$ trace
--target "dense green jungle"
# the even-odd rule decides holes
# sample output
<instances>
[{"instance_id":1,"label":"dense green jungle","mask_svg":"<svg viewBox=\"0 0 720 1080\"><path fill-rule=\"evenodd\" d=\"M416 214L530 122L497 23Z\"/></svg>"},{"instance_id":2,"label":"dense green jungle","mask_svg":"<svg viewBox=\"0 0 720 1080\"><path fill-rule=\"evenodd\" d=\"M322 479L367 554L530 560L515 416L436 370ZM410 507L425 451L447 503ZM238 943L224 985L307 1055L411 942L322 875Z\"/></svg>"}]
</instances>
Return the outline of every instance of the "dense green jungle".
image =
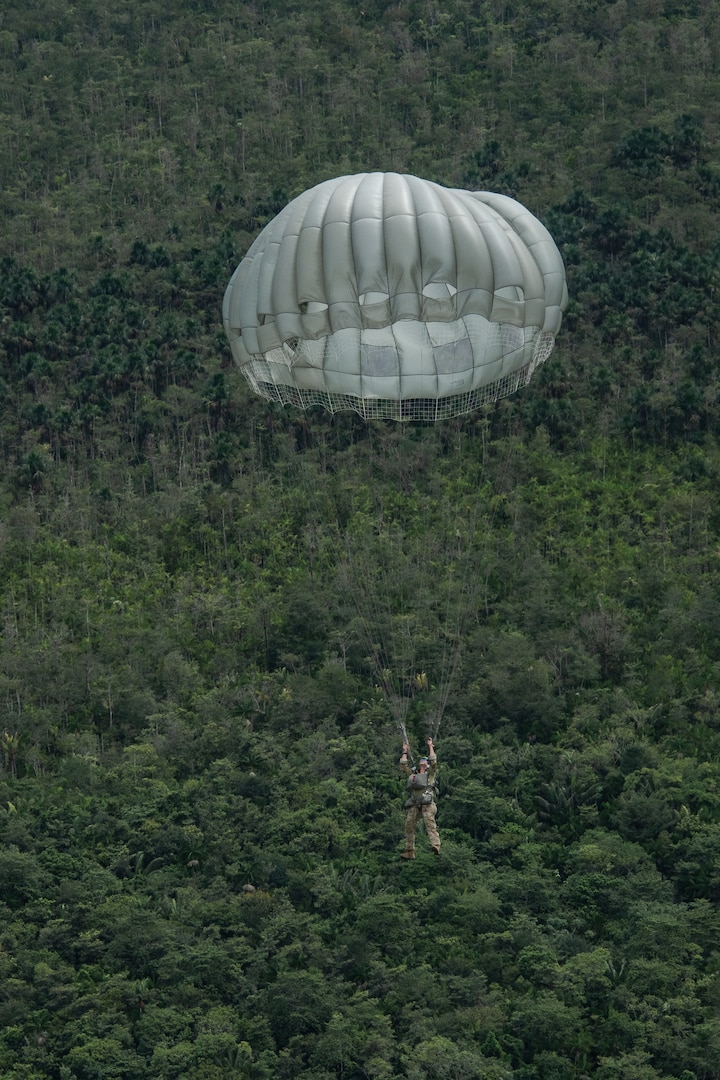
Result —
<instances>
[{"instance_id":1,"label":"dense green jungle","mask_svg":"<svg viewBox=\"0 0 720 1080\"><path fill-rule=\"evenodd\" d=\"M474 1080L716 1080L720 1075L720 245L720 4L715 0L238 0L27 0L0 11L0 1068L1 1080ZM435 425L364 422L351 413L300 412L256 400L232 362L220 315L227 280L258 231L296 194L328 177L373 170L408 172L451 186L499 191L520 200L549 227L566 261L570 302L554 353L525 390L473 415ZM438 715L440 855L435 859L420 828L416 861L401 862L404 790L399 770L398 704L416 755Z\"/></svg>"}]
</instances>

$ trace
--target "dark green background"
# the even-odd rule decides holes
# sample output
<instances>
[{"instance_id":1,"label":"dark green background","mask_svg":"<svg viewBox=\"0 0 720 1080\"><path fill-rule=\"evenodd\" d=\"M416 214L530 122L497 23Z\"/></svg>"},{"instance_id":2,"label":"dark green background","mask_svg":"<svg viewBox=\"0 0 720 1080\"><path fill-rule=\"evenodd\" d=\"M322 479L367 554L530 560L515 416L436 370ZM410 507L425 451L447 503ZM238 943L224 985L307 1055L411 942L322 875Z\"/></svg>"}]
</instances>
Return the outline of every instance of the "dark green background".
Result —
<instances>
[{"instance_id":1,"label":"dark green background","mask_svg":"<svg viewBox=\"0 0 720 1080\"><path fill-rule=\"evenodd\" d=\"M30 2L0 15L0 1068L3 1080L306 1078L310 1080L713 1080L720 1075L718 908L720 889L718 381L720 6L713 2L330 3ZM364 424L352 415L300 414L254 401L232 365L219 318L225 284L254 235L293 195L330 176L372 169L410 171L441 183L502 191L520 200L552 230L566 262L571 300L554 355L524 392L474 416L434 427ZM439 733L441 859L433 860L421 835L415 864L400 863L403 791L396 769L400 738L376 668L381 654L401 689L416 752L446 689L450 690Z\"/></svg>"}]
</instances>

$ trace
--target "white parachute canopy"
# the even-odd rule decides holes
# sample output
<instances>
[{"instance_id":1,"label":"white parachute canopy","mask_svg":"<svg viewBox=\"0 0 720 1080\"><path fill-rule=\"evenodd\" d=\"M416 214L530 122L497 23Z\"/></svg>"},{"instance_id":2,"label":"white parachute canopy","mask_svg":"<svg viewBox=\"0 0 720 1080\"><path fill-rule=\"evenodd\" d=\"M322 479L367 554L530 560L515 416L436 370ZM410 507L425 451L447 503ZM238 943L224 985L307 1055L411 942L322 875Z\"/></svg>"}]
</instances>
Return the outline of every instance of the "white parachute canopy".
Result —
<instances>
[{"instance_id":1,"label":"white parachute canopy","mask_svg":"<svg viewBox=\"0 0 720 1080\"><path fill-rule=\"evenodd\" d=\"M391 173L364 173L325 181L294 199L260 233L230 279L223 302L223 320L235 359L256 393L267 399L304 408L319 405L331 411L351 408L366 418L435 420L469 412L482 404L506 396L527 382L552 350L567 301L565 273L561 256L548 230L521 203L500 194L449 189L414 176Z\"/></svg>"}]
</instances>

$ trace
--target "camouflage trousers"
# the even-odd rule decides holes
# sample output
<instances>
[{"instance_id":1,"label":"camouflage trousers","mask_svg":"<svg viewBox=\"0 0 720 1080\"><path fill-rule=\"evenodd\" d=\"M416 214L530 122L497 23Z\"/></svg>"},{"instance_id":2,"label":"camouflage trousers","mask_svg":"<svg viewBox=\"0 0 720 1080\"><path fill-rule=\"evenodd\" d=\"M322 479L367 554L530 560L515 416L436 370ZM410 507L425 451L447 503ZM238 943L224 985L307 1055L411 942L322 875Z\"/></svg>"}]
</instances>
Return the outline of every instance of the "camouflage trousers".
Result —
<instances>
[{"instance_id":1,"label":"camouflage trousers","mask_svg":"<svg viewBox=\"0 0 720 1080\"><path fill-rule=\"evenodd\" d=\"M422 815L426 831L431 848L440 850L440 839L436 824L436 815L437 809L436 804L434 802L421 806L412 806L408 808L405 821L405 852L414 852L415 846L415 832L419 817Z\"/></svg>"}]
</instances>

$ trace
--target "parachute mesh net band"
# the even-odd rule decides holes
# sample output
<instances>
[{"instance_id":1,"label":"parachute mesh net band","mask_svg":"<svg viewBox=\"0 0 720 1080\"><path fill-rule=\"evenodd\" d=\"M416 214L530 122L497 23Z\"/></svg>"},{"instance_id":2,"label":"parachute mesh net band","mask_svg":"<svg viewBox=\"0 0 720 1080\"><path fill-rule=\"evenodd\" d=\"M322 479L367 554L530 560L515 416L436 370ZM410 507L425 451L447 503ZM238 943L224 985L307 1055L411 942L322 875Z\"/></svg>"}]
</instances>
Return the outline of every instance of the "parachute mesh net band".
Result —
<instances>
[{"instance_id":1,"label":"parachute mesh net band","mask_svg":"<svg viewBox=\"0 0 720 1080\"><path fill-rule=\"evenodd\" d=\"M469 413L484 405L514 394L519 388L528 384L534 372L546 357L541 356L494 382L469 391L440 398L428 398L386 399L335 393L313 389L302 389L286 383L272 382L269 366L262 358L256 357L241 369L254 392L267 400L303 409L321 407L332 413L351 409L365 419L389 419L401 421L438 421Z\"/></svg>"}]
</instances>

